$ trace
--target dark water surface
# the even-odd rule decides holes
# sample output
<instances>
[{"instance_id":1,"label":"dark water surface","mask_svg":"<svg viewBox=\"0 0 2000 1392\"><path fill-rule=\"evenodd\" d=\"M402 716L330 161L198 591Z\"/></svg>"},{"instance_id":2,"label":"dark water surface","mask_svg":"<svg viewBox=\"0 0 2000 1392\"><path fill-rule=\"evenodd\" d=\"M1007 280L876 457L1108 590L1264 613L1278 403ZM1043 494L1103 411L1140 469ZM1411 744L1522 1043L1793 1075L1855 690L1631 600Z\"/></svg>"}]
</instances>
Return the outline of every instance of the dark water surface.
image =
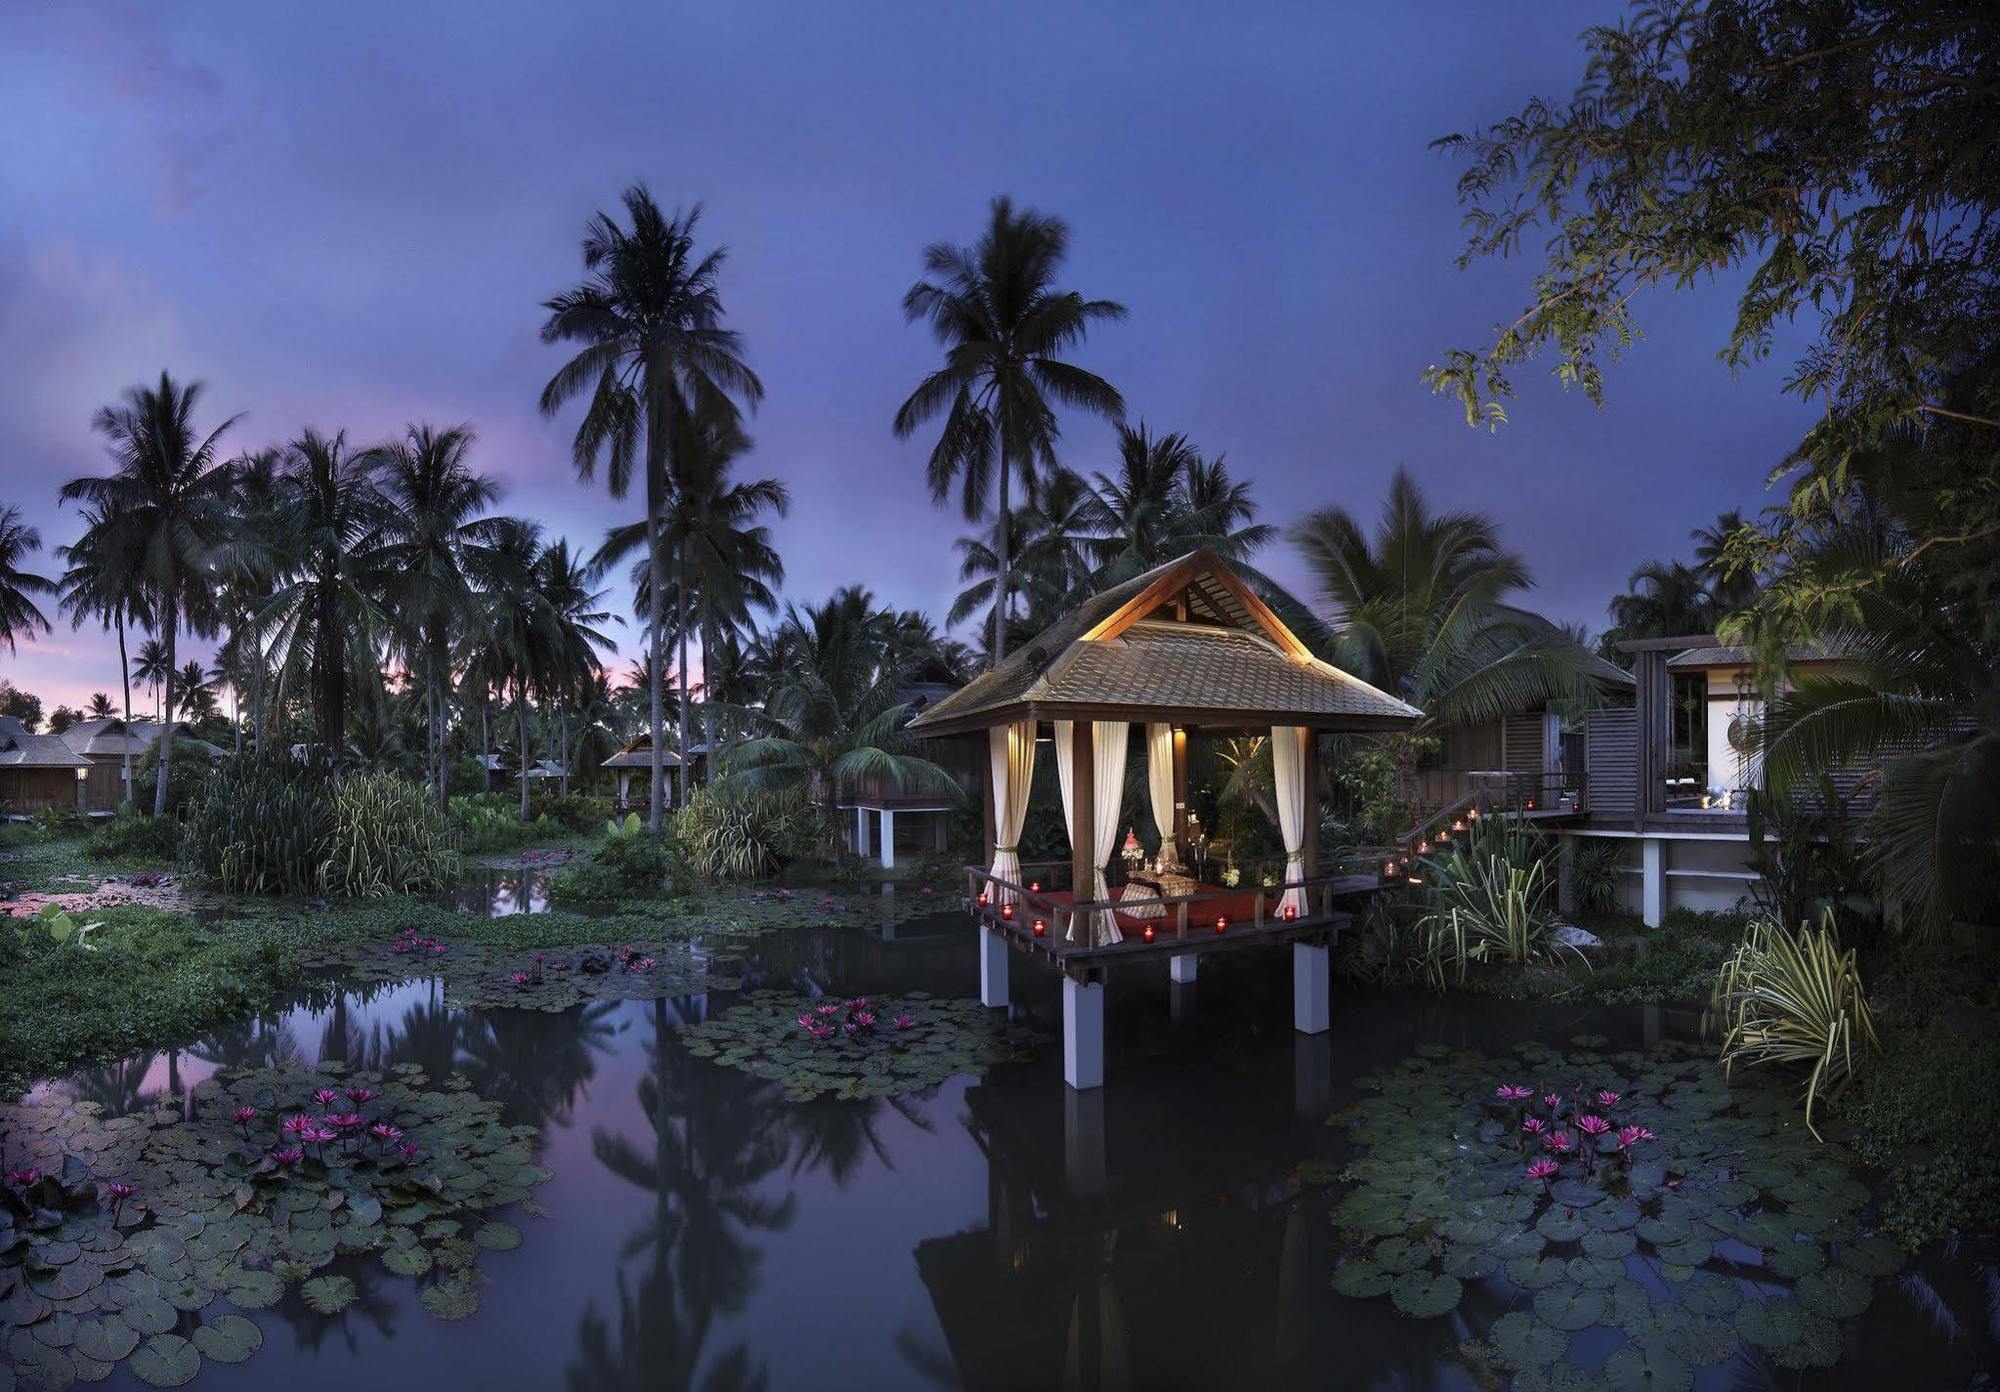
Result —
<instances>
[{"instance_id":1,"label":"dark water surface","mask_svg":"<svg viewBox=\"0 0 2000 1392\"><path fill-rule=\"evenodd\" d=\"M1447 1317L1417 1322L1329 1289L1336 1248L1324 1197L1287 1181L1301 1159L1340 1161L1346 1142L1324 1119L1360 1096L1359 1080L1429 1042L1490 1049L1591 1031L1624 1048L1689 1026L1657 1011L1529 1007L1477 998L1336 991L1331 1036L1305 1041L1290 1029L1289 955L1246 951L1203 962L1199 985L1170 987L1164 966L1126 968L1109 983L1107 1089L1079 1097L1062 1086L1058 986L1052 973L1014 961L1014 1005L1049 1031L1037 1059L894 1101L789 1103L778 1086L688 1055L676 1032L733 1000L733 994L583 1007L562 1013L447 1011L432 983L356 993L57 1085L123 1111L224 1067L335 1057L369 1070L415 1061L439 1079L455 1068L543 1135L545 1220L522 1217L525 1245L480 1259L490 1283L474 1319L441 1323L418 1308L418 1283L391 1276L373 1256L335 1266L361 1286L362 1300L337 1317L310 1313L296 1295L255 1317L267 1342L245 1365L205 1364L197 1389L395 1389L1288 1388L1477 1389L1481 1383L1453 1351L1517 1298L1501 1284ZM1836 1370L1799 1374L1768 1367L1753 1352L1699 1374L1701 1388L1957 1388L1988 1385L2000 1291L1993 1253L1963 1249L1881 1282L1870 1310L1846 1326L1846 1354ZM841 994L976 993L973 929L956 913L893 928L785 929L757 941L745 962L745 985ZM532 904L536 887L519 884L508 902ZM139 1386L122 1364L107 1386ZM1590 1364L1581 1335L1570 1357Z\"/></svg>"}]
</instances>

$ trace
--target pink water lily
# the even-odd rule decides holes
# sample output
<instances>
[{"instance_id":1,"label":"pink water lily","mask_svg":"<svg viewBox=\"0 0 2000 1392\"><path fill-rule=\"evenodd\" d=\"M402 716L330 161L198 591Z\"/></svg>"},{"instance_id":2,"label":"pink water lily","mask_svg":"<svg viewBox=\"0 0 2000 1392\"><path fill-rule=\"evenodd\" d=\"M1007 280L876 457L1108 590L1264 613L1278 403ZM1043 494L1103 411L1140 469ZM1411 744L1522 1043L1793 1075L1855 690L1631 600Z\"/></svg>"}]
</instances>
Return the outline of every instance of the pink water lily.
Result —
<instances>
[{"instance_id":1,"label":"pink water lily","mask_svg":"<svg viewBox=\"0 0 2000 1392\"><path fill-rule=\"evenodd\" d=\"M518 971L510 974L511 983L518 988L523 987L529 983L529 978L526 973Z\"/></svg>"},{"instance_id":2,"label":"pink water lily","mask_svg":"<svg viewBox=\"0 0 2000 1392\"><path fill-rule=\"evenodd\" d=\"M315 1127L311 1118L305 1115L295 1115L286 1119L281 1126L281 1130L285 1135L302 1137Z\"/></svg>"},{"instance_id":3,"label":"pink water lily","mask_svg":"<svg viewBox=\"0 0 2000 1392\"><path fill-rule=\"evenodd\" d=\"M1529 1116L1523 1120L1521 1128L1524 1132L1534 1135L1539 1135L1547 1129L1547 1124L1539 1117Z\"/></svg>"},{"instance_id":4,"label":"pink water lily","mask_svg":"<svg viewBox=\"0 0 2000 1392\"><path fill-rule=\"evenodd\" d=\"M362 1106L374 1098L375 1094L367 1088L354 1087L345 1089L345 1095L351 1104L357 1107Z\"/></svg>"},{"instance_id":5,"label":"pink water lily","mask_svg":"<svg viewBox=\"0 0 2000 1392\"><path fill-rule=\"evenodd\" d=\"M271 1159L282 1167L287 1167L301 1163L304 1159L304 1150L296 1148L275 1149L271 1154Z\"/></svg>"},{"instance_id":6,"label":"pink water lily","mask_svg":"<svg viewBox=\"0 0 2000 1392\"><path fill-rule=\"evenodd\" d=\"M257 1116L257 1109L248 1105L234 1109L233 1120L247 1133L248 1124Z\"/></svg>"},{"instance_id":7,"label":"pink water lily","mask_svg":"<svg viewBox=\"0 0 2000 1392\"><path fill-rule=\"evenodd\" d=\"M10 1171L7 1177L9 1182L21 1188L27 1188L37 1183L41 1176L37 1168L30 1166L25 1166Z\"/></svg>"},{"instance_id":8,"label":"pink water lily","mask_svg":"<svg viewBox=\"0 0 2000 1392\"><path fill-rule=\"evenodd\" d=\"M359 1128L365 1124L364 1118L360 1114L350 1113L330 1115L326 1118L329 1125L337 1129L343 1130Z\"/></svg>"},{"instance_id":9,"label":"pink water lily","mask_svg":"<svg viewBox=\"0 0 2000 1392\"><path fill-rule=\"evenodd\" d=\"M1596 1115L1586 1114L1576 1121L1577 1128L1586 1134L1593 1137L1605 1134L1612 1130L1611 1123Z\"/></svg>"},{"instance_id":10,"label":"pink water lily","mask_svg":"<svg viewBox=\"0 0 2000 1392\"><path fill-rule=\"evenodd\" d=\"M1551 1092L1544 1095L1542 1099L1543 1103L1553 1113L1559 1112L1563 1099L1560 1094Z\"/></svg>"},{"instance_id":11,"label":"pink water lily","mask_svg":"<svg viewBox=\"0 0 2000 1392\"><path fill-rule=\"evenodd\" d=\"M1546 1158L1540 1158L1529 1164L1526 1169L1526 1177L1531 1179L1546 1180L1552 1178L1560 1172L1560 1166L1556 1161Z\"/></svg>"},{"instance_id":12,"label":"pink water lily","mask_svg":"<svg viewBox=\"0 0 2000 1392\"><path fill-rule=\"evenodd\" d=\"M313 1094L314 1100L320 1104L323 1110L329 1107L338 1099L339 1094L331 1089L321 1089Z\"/></svg>"},{"instance_id":13,"label":"pink water lily","mask_svg":"<svg viewBox=\"0 0 2000 1392\"><path fill-rule=\"evenodd\" d=\"M810 1031L814 1028L816 1023L811 1013L807 1013L797 1017L797 1023L802 1029Z\"/></svg>"},{"instance_id":14,"label":"pink water lily","mask_svg":"<svg viewBox=\"0 0 2000 1392\"><path fill-rule=\"evenodd\" d=\"M1501 1084L1495 1090L1495 1094L1498 1099L1504 1102L1514 1102L1526 1100L1532 1096L1532 1090L1526 1086L1511 1084Z\"/></svg>"},{"instance_id":15,"label":"pink water lily","mask_svg":"<svg viewBox=\"0 0 2000 1392\"><path fill-rule=\"evenodd\" d=\"M370 1134L379 1140L385 1142L394 1142L400 1140L403 1134L399 1127L391 1123L378 1123L370 1128Z\"/></svg>"},{"instance_id":16,"label":"pink water lily","mask_svg":"<svg viewBox=\"0 0 2000 1392\"><path fill-rule=\"evenodd\" d=\"M1622 1093L1610 1090L1600 1090L1596 1096L1596 1100L1600 1106L1609 1108L1617 1105L1621 1099Z\"/></svg>"},{"instance_id":17,"label":"pink water lily","mask_svg":"<svg viewBox=\"0 0 2000 1392\"><path fill-rule=\"evenodd\" d=\"M130 1197L137 1192L134 1187L120 1182L111 1182L106 1187L108 1193L116 1200L122 1200Z\"/></svg>"},{"instance_id":18,"label":"pink water lily","mask_svg":"<svg viewBox=\"0 0 2000 1392\"><path fill-rule=\"evenodd\" d=\"M896 1017L894 1024L896 1029L901 1031L913 1028L916 1022L905 1013Z\"/></svg>"},{"instance_id":19,"label":"pink water lily","mask_svg":"<svg viewBox=\"0 0 2000 1392\"><path fill-rule=\"evenodd\" d=\"M414 1161L420 1153L419 1147L415 1143L405 1142L398 1148L406 1161Z\"/></svg>"},{"instance_id":20,"label":"pink water lily","mask_svg":"<svg viewBox=\"0 0 2000 1392\"><path fill-rule=\"evenodd\" d=\"M1628 1125L1618 1131L1618 1144L1621 1149L1629 1149L1639 1142L1657 1139L1654 1133L1642 1126Z\"/></svg>"},{"instance_id":21,"label":"pink water lily","mask_svg":"<svg viewBox=\"0 0 2000 1392\"><path fill-rule=\"evenodd\" d=\"M856 1012L852 1017L852 1021L858 1028L866 1030L873 1028L877 1021L877 1017L871 1012L865 1009Z\"/></svg>"},{"instance_id":22,"label":"pink water lily","mask_svg":"<svg viewBox=\"0 0 2000 1392\"><path fill-rule=\"evenodd\" d=\"M826 1003L815 1007L815 1013L823 1016L830 1015L837 1013L839 1009L837 1005L830 1003Z\"/></svg>"},{"instance_id":23,"label":"pink water lily","mask_svg":"<svg viewBox=\"0 0 2000 1392\"><path fill-rule=\"evenodd\" d=\"M315 1126L302 1133L302 1139L308 1142L323 1144L332 1142L338 1139L337 1133L331 1128L322 1126Z\"/></svg>"},{"instance_id":24,"label":"pink water lily","mask_svg":"<svg viewBox=\"0 0 2000 1392\"><path fill-rule=\"evenodd\" d=\"M1546 1136L1544 1142L1546 1147L1559 1153L1567 1153L1574 1148L1575 1140L1571 1133L1566 1130L1557 1130Z\"/></svg>"}]
</instances>

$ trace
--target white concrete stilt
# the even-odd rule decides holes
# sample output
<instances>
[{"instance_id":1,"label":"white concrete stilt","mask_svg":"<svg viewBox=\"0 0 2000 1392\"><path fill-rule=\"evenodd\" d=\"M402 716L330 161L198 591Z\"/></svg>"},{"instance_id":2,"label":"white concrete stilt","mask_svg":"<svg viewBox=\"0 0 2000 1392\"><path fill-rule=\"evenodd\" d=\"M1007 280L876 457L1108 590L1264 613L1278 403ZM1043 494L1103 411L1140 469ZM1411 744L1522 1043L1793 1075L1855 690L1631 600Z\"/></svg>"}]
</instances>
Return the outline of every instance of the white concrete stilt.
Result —
<instances>
[{"instance_id":1,"label":"white concrete stilt","mask_svg":"<svg viewBox=\"0 0 2000 1392\"><path fill-rule=\"evenodd\" d=\"M1665 841L1658 837L1648 837L1641 840L1642 860L1642 919L1647 927L1659 927L1664 919L1666 896L1665 867Z\"/></svg>"},{"instance_id":2,"label":"white concrete stilt","mask_svg":"<svg viewBox=\"0 0 2000 1392\"><path fill-rule=\"evenodd\" d=\"M1086 983L1065 977L1063 984L1064 1077L1070 1089L1084 1090L1102 1087L1104 1071L1104 986L1098 982Z\"/></svg>"},{"instance_id":3,"label":"white concrete stilt","mask_svg":"<svg viewBox=\"0 0 2000 1392\"><path fill-rule=\"evenodd\" d=\"M1182 982L1170 982L1170 1019L1175 1026L1191 1023L1196 1017L1198 987L1194 981Z\"/></svg>"},{"instance_id":4,"label":"white concrete stilt","mask_svg":"<svg viewBox=\"0 0 2000 1392\"><path fill-rule=\"evenodd\" d=\"M1175 983L1185 984L1194 982L1197 977L1197 966L1198 960L1195 954L1190 953L1170 956L1169 961L1170 980Z\"/></svg>"},{"instance_id":5,"label":"white concrete stilt","mask_svg":"<svg viewBox=\"0 0 2000 1392\"><path fill-rule=\"evenodd\" d=\"M980 955L980 984L982 1004L990 1008L1006 1008L1009 1003L1009 953L1004 939L992 928L982 925L978 928Z\"/></svg>"},{"instance_id":6,"label":"white concrete stilt","mask_svg":"<svg viewBox=\"0 0 2000 1392\"><path fill-rule=\"evenodd\" d=\"M855 810L854 849L857 857L865 857L870 854L869 822L867 809L857 806Z\"/></svg>"},{"instance_id":7,"label":"white concrete stilt","mask_svg":"<svg viewBox=\"0 0 2000 1392\"><path fill-rule=\"evenodd\" d=\"M1107 1188L1105 1093L1101 1086L1084 1091L1065 1089L1064 1134L1066 1184L1071 1197L1090 1198L1100 1196Z\"/></svg>"},{"instance_id":8,"label":"white concrete stilt","mask_svg":"<svg viewBox=\"0 0 2000 1392\"><path fill-rule=\"evenodd\" d=\"M1328 948L1304 943L1293 943L1295 1029L1303 1034L1314 1035L1326 1032L1330 1026L1330 977Z\"/></svg>"},{"instance_id":9,"label":"white concrete stilt","mask_svg":"<svg viewBox=\"0 0 2000 1392\"><path fill-rule=\"evenodd\" d=\"M894 811L886 808L880 812L880 865L885 869L893 869L895 862Z\"/></svg>"}]
</instances>

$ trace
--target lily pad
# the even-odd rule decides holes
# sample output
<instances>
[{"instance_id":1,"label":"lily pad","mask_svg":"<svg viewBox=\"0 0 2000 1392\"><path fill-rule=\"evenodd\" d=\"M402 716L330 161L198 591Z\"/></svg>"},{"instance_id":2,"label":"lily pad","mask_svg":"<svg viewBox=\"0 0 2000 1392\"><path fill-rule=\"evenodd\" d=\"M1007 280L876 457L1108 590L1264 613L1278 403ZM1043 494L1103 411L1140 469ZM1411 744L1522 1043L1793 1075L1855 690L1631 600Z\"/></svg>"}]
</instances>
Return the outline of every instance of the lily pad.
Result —
<instances>
[{"instance_id":1,"label":"lily pad","mask_svg":"<svg viewBox=\"0 0 2000 1392\"><path fill-rule=\"evenodd\" d=\"M520 1230L510 1223L496 1221L483 1224L473 1235L473 1239L480 1247L497 1252L514 1250L520 1246L523 1240Z\"/></svg>"},{"instance_id":2,"label":"lily pad","mask_svg":"<svg viewBox=\"0 0 2000 1392\"><path fill-rule=\"evenodd\" d=\"M1574 1331L1585 1329L1602 1321L1609 1311L1605 1292L1564 1284L1539 1291L1533 1299L1536 1318L1559 1330Z\"/></svg>"},{"instance_id":3,"label":"lily pad","mask_svg":"<svg viewBox=\"0 0 2000 1392\"><path fill-rule=\"evenodd\" d=\"M1333 1288L1340 1294L1354 1298L1373 1298L1388 1292L1394 1278L1392 1274L1384 1270L1373 1261L1365 1258L1349 1259L1336 1268L1332 1280Z\"/></svg>"},{"instance_id":4,"label":"lily pad","mask_svg":"<svg viewBox=\"0 0 2000 1392\"><path fill-rule=\"evenodd\" d=\"M1518 1370L1545 1366L1562 1357L1570 1342L1570 1334L1538 1321L1526 1310L1514 1310L1504 1315L1491 1326L1490 1337L1501 1358L1511 1367Z\"/></svg>"},{"instance_id":5,"label":"lily pad","mask_svg":"<svg viewBox=\"0 0 2000 1392\"><path fill-rule=\"evenodd\" d=\"M115 1363L129 1356L139 1344L139 1333L118 1314L107 1314L100 1317L78 1321L73 1344L76 1351L97 1362Z\"/></svg>"},{"instance_id":6,"label":"lily pad","mask_svg":"<svg viewBox=\"0 0 2000 1392\"><path fill-rule=\"evenodd\" d=\"M263 1345L263 1333L256 1323L240 1315L223 1314L205 1322L193 1332L192 1341L203 1357L219 1363L239 1363L245 1361Z\"/></svg>"},{"instance_id":7,"label":"lily pad","mask_svg":"<svg viewBox=\"0 0 2000 1392\"><path fill-rule=\"evenodd\" d=\"M332 1275L313 1278L303 1283L301 1293L308 1304L318 1313L329 1315L340 1313L357 1298L357 1291L352 1281L344 1276Z\"/></svg>"},{"instance_id":8,"label":"lily pad","mask_svg":"<svg viewBox=\"0 0 2000 1392\"><path fill-rule=\"evenodd\" d=\"M440 1320L457 1320L467 1318L476 1313L479 1305L478 1289L472 1280L461 1276L431 1286L424 1291L420 1301L427 1313Z\"/></svg>"},{"instance_id":9,"label":"lily pad","mask_svg":"<svg viewBox=\"0 0 2000 1392\"><path fill-rule=\"evenodd\" d=\"M1390 1288L1391 1302L1399 1312L1414 1318L1428 1318L1442 1315L1456 1308L1463 1294L1463 1284L1456 1277L1424 1271L1410 1271L1396 1277Z\"/></svg>"},{"instance_id":10,"label":"lily pad","mask_svg":"<svg viewBox=\"0 0 2000 1392\"><path fill-rule=\"evenodd\" d=\"M283 1294L284 1282L273 1273L263 1270L236 1268L229 1273L229 1282L224 1292L227 1299L241 1309L250 1310L266 1308L277 1303Z\"/></svg>"},{"instance_id":11,"label":"lily pad","mask_svg":"<svg viewBox=\"0 0 2000 1392\"><path fill-rule=\"evenodd\" d=\"M151 1337L132 1354L130 1364L133 1374L141 1380L153 1386L165 1388L181 1387L191 1382L200 1371L201 1357L195 1346L178 1334L162 1333Z\"/></svg>"},{"instance_id":12,"label":"lily pad","mask_svg":"<svg viewBox=\"0 0 2000 1392\"><path fill-rule=\"evenodd\" d=\"M1837 1320L1856 1316L1868 1308L1873 1296L1869 1280L1850 1269L1836 1266L1812 1273L1800 1279L1794 1288L1794 1297L1803 1309L1816 1315Z\"/></svg>"},{"instance_id":13,"label":"lily pad","mask_svg":"<svg viewBox=\"0 0 2000 1392\"><path fill-rule=\"evenodd\" d=\"M1694 1385L1694 1370L1685 1362L1661 1350L1627 1346L1613 1352L1606 1363L1604 1371L1606 1385L1610 1392L1690 1392Z\"/></svg>"}]
</instances>

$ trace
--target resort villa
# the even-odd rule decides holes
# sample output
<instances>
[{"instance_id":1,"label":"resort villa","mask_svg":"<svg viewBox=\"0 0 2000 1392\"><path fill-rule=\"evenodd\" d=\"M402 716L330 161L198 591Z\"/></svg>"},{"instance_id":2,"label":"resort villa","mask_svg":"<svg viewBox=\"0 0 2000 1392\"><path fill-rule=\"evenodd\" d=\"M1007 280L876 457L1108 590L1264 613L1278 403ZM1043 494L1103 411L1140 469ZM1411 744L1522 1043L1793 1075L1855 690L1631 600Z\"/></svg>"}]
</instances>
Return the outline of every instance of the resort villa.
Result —
<instances>
[{"instance_id":1,"label":"resort villa","mask_svg":"<svg viewBox=\"0 0 2000 1392\"><path fill-rule=\"evenodd\" d=\"M155 746L165 726L157 721L98 718L73 723L60 734L31 734L13 717L0 717L0 815L24 815L48 808L73 809L89 814L110 814L131 796L125 782L128 766L136 772L140 760ZM175 748L212 760L224 751L197 737L187 722L174 723Z\"/></svg>"}]
</instances>

